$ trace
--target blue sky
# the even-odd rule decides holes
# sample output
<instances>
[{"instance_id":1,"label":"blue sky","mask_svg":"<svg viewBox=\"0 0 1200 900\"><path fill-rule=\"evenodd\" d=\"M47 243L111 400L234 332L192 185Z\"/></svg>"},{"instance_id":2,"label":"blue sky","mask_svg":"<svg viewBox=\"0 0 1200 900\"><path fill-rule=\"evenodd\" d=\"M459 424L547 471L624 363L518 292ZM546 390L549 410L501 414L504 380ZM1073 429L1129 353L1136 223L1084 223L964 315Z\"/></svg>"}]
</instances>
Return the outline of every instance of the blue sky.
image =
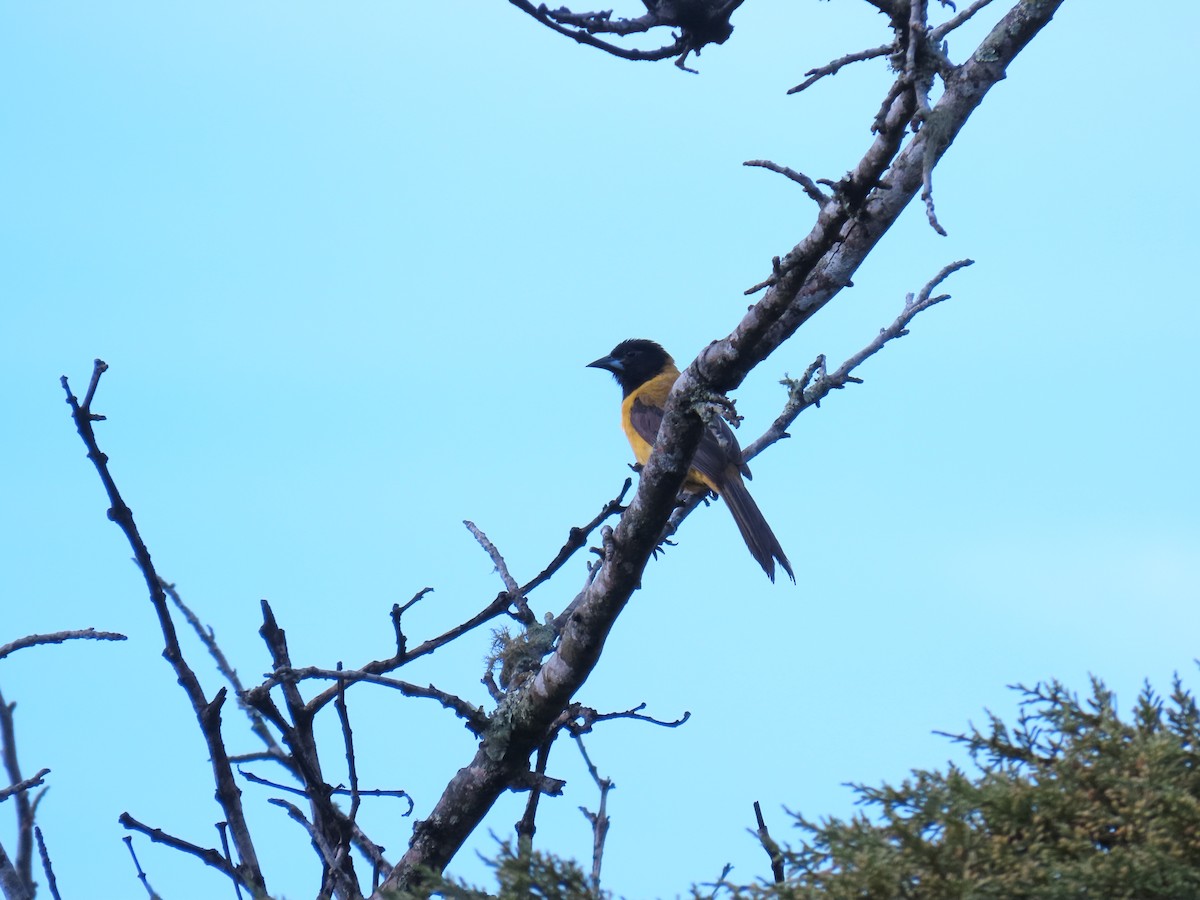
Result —
<instances>
[{"instance_id":1,"label":"blue sky","mask_svg":"<svg viewBox=\"0 0 1200 900\"><path fill-rule=\"evenodd\" d=\"M129 642L27 649L0 663L0 687L16 708L22 766L53 769L40 817L64 894L138 892L122 841L121 811L201 844L216 843L205 750L168 667L142 584L61 401L60 374L82 392L96 356L112 365L99 390L100 441L158 565L219 637L248 682L270 665L257 632L260 598L269 598L299 662L352 665L390 654L390 604L435 587L406 620L416 640L468 618L502 587L461 520L477 522L525 581L614 493L629 470L614 384L585 365L625 337L654 337L683 361L737 324L750 286L809 229L815 208L795 185L740 163L764 156L817 177L839 178L860 157L889 75L881 62L852 68L797 97L784 94L809 68L888 38L866 3L755 1L738 10L733 40L699 58L700 76L608 58L553 35L506 3L4 4L0 34L0 230L4 407L3 636L90 626L128 633ZM860 348L946 262L978 260L946 285L953 296L860 370L866 380L802 416L787 440L756 461L752 489L798 571L796 587L763 579L720 503L690 518L676 547L651 566L579 699L596 707L693 718L675 731L616 721L589 738L592 760L614 780L605 884L624 897L670 897L734 864L734 878L767 875L766 858L746 831L759 799L776 834L788 836L783 804L811 817L852 811L847 782L890 780L957 755L934 731L1015 709L1007 684L1058 677L1084 691L1089 672L1107 679L1126 709L1145 678L1164 689L1175 670L1196 685L1200 527L1197 520L1194 226L1186 177L1200 133L1186 60L1195 56L1200 12L1175 1L1135 18L1121 4L1069 2L985 101L934 175L943 239L910 209L840 297L749 377L736 396L748 441L785 401L777 381L823 352L837 362ZM350 695L364 783L411 791L420 817L474 749L469 734L441 710L360 686ZM544 802L538 844L586 860L596 791L567 743L550 759L568 794ZM274 894L309 896L316 873L299 829L250 784L245 789ZM483 702L484 632L404 673ZM139 840L141 862L164 897L210 897L227 886L197 863ZM412 829L394 803L365 804L363 826L398 858ZM559 610L583 583L581 560L531 598L537 611ZM486 827L509 835L524 798L505 796ZM451 870L478 881L483 833ZM950 40L958 59L982 25ZM231 751L255 749L248 735L234 733ZM219 684L190 647L210 693Z\"/></svg>"}]
</instances>

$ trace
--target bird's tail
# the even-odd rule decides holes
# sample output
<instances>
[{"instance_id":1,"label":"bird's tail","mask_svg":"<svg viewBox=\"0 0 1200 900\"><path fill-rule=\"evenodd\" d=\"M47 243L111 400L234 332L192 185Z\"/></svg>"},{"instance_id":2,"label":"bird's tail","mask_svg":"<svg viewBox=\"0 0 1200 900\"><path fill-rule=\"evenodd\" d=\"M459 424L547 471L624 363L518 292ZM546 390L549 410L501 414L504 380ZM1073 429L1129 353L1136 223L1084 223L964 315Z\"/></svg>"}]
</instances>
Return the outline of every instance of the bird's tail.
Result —
<instances>
[{"instance_id":1,"label":"bird's tail","mask_svg":"<svg viewBox=\"0 0 1200 900\"><path fill-rule=\"evenodd\" d=\"M773 583L775 579L775 560L779 562L794 584L796 579L787 557L773 532L740 476L728 478L720 494L725 500L748 548Z\"/></svg>"}]
</instances>

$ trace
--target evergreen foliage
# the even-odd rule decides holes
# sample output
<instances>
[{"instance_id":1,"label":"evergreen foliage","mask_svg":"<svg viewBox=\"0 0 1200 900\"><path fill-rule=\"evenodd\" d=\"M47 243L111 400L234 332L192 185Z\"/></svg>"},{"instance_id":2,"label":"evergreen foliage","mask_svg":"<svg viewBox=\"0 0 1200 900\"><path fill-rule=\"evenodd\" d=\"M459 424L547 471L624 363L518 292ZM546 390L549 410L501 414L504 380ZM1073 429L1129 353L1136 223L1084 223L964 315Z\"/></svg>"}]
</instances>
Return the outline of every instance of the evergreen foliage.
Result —
<instances>
[{"instance_id":1,"label":"evergreen foliage","mask_svg":"<svg viewBox=\"0 0 1200 900\"><path fill-rule=\"evenodd\" d=\"M861 804L874 813L816 823L794 814L804 836L799 847L782 850L788 876L784 885L721 886L716 893L731 898L918 900L1059 900L1087 898L1102 900L1183 900L1200 897L1200 718L1195 701L1176 678L1166 703L1146 685L1126 723L1118 717L1114 695L1094 678L1091 697L1083 703L1059 683L1017 688L1024 696L1015 728L990 714L989 728L949 737L967 747L978 771L973 775L951 764L946 771L916 771L899 786L855 786Z\"/></svg>"},{"instance_id":2,"label":"evergreen foliage","mask_svg":"<svg viewBox=\"0 0 1200 900\"><path fill-rule=\"evenodd\" d=\"M692 897L719 900L1171 900L1200 899L1200 714L1195 701L1176 678L1166 701L1145 686L1127 722L1119 719L1114 694L1093 678L1091 696L1083 702L1060 683L1015 688L1023 694L1020 712L1012 728L990 712L987 729L947 736L967 748L976 770L972 773L952 764L944 771L916 770L898 786L853 785L864 811L850 818L813 821L792 813L802 836L798 846L779 847L787 875L783 883L734 884L724 874L718 883L692 888ZM517 855L506 845L494 862L501 900L536 897L551 900L594 900L607 895L595 892L579 866L538 853ZM455 900L485 900L489 893L443 882L439 893Z\"/></svg>"}]
</instances>

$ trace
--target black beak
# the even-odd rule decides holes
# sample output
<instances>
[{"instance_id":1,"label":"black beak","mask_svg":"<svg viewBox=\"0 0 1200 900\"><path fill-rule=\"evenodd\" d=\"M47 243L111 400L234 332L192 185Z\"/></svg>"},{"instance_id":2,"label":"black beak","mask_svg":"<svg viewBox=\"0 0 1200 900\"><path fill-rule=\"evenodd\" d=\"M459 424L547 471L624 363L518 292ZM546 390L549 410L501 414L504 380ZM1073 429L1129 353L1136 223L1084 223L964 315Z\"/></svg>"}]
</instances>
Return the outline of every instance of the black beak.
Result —
<instances>
[{"instance_id":1,"label":"black beak","mask_svg":"<svg viewBox=\"0 0 1200 900\"><path fill-rule=\"evenodd\" d=\"M590 363L585 367L592 367L602 369L610 372L616 374L624 370L624 365L617 359L611 356L605 356Z\"/></svg>"}]
</instances>

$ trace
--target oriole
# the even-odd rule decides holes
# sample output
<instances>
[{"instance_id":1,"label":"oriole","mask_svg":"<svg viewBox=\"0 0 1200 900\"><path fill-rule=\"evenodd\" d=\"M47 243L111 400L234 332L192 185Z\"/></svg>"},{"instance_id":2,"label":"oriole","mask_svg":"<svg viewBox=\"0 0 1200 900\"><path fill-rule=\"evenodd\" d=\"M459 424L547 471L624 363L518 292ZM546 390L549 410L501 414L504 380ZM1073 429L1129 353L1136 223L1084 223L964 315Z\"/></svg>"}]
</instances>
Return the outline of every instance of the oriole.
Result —
<instances>
[{"instance_id":1,"label":"oriole","mask_svg":"<svg viewBox=\"0 0 1200 900\"><path fill-rule=\"evenodd\" d=\"M747 489L743 478L751 479L751 472L743 459L741 449L731 429L721 418L713 418L695 453L684 486L689 491L708 489L723 497L749 550L773 583L776 559L794 583L795 578L790 564L776 537ZM587 365L611 372L623 390L621 424L639 464L644 465L650 457L663 417L666 400L680 373L670 355L656 342L634 338L618 344L609 355Z\"/></svg>"}]
</instances>

